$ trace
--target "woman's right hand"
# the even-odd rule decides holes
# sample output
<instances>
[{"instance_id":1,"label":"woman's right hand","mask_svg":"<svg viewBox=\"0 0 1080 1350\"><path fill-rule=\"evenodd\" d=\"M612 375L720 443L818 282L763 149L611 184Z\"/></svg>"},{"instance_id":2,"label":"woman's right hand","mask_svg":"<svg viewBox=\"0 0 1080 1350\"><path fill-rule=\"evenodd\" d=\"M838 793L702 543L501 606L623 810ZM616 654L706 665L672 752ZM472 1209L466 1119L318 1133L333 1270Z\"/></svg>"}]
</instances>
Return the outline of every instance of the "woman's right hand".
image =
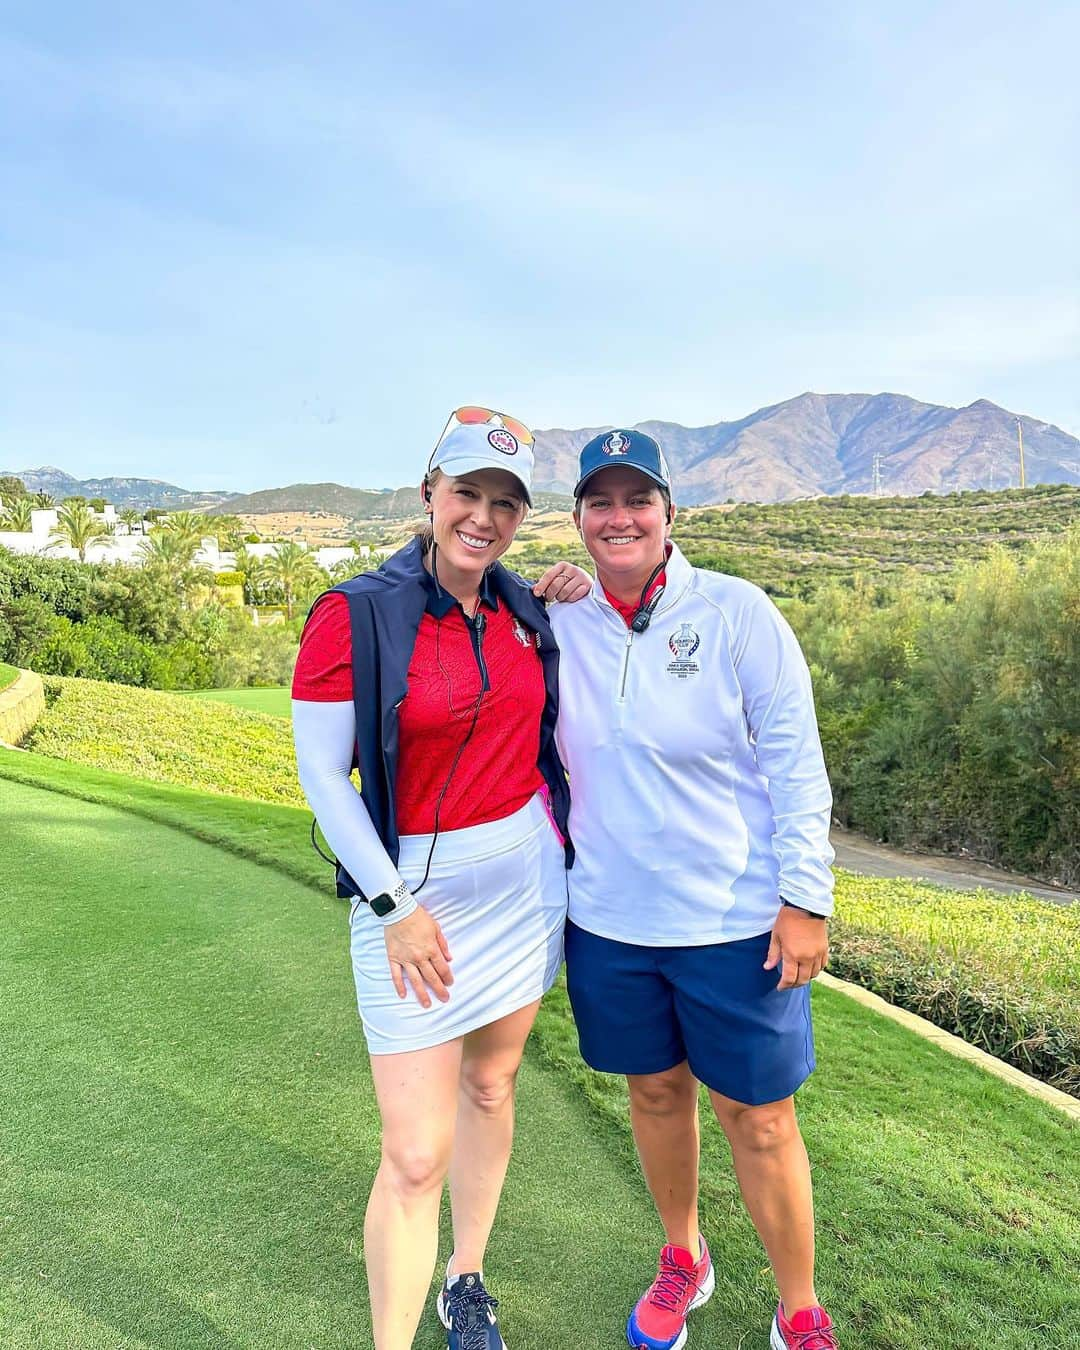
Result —
<instances>
[{"instance_id":1,"label":"woman's right hand","mask_svg":"<svg viewBox=\"0 0 1080 1350\"><path fill-rule=\"evenodd\" d=\"M422 1007L428 1008L432 1005L429 990L444 1004L449 998L448 986L453 985L453 976L449 966L451 956L446 940L438 923L421 905L406 918L384 928L384 935L391 975L398 997L405 998L407 994L406 984L410 985Z\"/></svg>"}]
</instances>

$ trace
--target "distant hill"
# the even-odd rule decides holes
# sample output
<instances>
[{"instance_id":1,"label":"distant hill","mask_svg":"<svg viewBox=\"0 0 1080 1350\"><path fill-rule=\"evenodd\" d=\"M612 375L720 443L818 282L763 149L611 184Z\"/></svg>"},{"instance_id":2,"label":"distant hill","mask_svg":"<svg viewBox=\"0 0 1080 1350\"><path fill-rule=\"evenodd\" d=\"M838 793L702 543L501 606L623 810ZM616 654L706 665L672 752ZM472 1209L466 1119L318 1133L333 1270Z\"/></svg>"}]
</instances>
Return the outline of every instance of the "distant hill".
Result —
<instances>
[{"instance_id":1,"label":"distant hill","mask_svg":"<svg viewBox=\"0 0 1080 1350\"><path fill-rule=\"evenodd\" d=\"M676 498L686 505L719 503L727 500L772 502L824 495L874 491L874 459L879 456L881 491L893 496L971 489L1001 489L1018 484L1016 415L984 399L959 409L924 403L900 394L806 394L757 411L740 420L694 428L658 420L636 424L662 442L672 471ZM1080 483L1080 440L1058 428L1026 416L1022 418L1027 483ZM537 432L537 486L556 492L572 491L578 452L589 438L607 427Z\"/></svg>"},{"instance_id":2,"label":"distant hill","mask_svg":"<svg viewBox=\"0 0 1080 1350\"><path fill-rule=\"evenodd\" d=\"M44 466L36 469L0 470L0 477L9 475L20 478L30 493L47 492L58 502L73 496L83 496L89 499L99 497L119 507L201 510L223 503L236 495L231 493L191 491L160 480L134 477L113 477L79 480L62 470L52 466Z\"/></svg>"},{"instance_id":3,"label":"distant hill","mask_svg":"<svg viewBox=\"0 0 1080 1350\"><path fill-rule=\"evenodd\" d=\"M421 509L418 486L382 490L353 488L330 482L320 483L300 483L233 497L211 510L209 514L265 514L285 512L311 512L324 511L354 519L398 519L419 514Z\"/></svg>"}]
</instances>

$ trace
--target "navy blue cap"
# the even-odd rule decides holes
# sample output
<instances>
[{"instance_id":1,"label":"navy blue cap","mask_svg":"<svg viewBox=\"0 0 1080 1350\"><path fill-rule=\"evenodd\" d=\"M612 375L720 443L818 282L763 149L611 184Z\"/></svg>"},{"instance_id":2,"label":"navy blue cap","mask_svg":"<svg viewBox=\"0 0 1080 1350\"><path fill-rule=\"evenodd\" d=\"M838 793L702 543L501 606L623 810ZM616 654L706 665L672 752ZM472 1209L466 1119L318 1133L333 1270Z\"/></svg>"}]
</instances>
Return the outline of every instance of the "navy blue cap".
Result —
<instances>
[{"instance_id":1,"label":"navy blue cap","mask_svg":"<svg viewBox=\"0 0 1080 1350\"><path fill-rule=\"evenodd\" d=\"M600 470L616 465L625 465L636 469L670 492L670 473L661 446L653 437L636 430L616 429L596 436L585 445L580 453L578 481L574 489L575 498L580 496L587 481Z\"/></svg>"}]
</instances>

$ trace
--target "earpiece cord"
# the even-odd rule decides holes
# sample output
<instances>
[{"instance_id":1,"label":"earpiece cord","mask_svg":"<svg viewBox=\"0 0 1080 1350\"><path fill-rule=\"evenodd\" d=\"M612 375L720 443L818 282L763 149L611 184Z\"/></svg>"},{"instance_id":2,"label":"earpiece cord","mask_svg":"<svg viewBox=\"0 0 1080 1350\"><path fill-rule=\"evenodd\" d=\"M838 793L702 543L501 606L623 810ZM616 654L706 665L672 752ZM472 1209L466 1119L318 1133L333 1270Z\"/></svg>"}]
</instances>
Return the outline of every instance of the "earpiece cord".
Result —
<instances>
[{"instance_id":1,"label":"earpiece cord","mask_svg":"<svg viewBox=\"0 0 1080 1350\"><path fill-rule=\"evenodd\" d=\"M658 587L654 596L649 601L645 601L649 590L665 567L667 562L666 557L655 568L646 582L642 590L637 609L631 620L630 625L633 632L640 634L647 630L653 614L663 595L666 586L662 584Z\"/></svg>"}]
</instances>

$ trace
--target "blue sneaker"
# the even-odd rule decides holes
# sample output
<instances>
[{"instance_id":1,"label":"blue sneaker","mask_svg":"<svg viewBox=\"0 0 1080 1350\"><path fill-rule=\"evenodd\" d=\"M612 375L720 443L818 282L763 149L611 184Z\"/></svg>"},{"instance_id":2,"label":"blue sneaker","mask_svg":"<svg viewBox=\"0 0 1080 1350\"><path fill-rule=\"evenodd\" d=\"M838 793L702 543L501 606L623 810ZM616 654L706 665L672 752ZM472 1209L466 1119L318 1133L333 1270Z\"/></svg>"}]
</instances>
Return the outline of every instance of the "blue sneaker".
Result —
<instances>
[{"instance_id":1,"label":"blue sneaker","mask_svg":"<svg viewBox=\"0 0 1080 1350\"><path fill-rule=\"evenodd\" d=\"M479 1272L458 1274L453 1281L445 1281L437 1299L436 1311L448 1334L448 1350L507 1350L500 1332L495 1311L499 1303L486 1290Z\"/></svg>"}]
</instances>

